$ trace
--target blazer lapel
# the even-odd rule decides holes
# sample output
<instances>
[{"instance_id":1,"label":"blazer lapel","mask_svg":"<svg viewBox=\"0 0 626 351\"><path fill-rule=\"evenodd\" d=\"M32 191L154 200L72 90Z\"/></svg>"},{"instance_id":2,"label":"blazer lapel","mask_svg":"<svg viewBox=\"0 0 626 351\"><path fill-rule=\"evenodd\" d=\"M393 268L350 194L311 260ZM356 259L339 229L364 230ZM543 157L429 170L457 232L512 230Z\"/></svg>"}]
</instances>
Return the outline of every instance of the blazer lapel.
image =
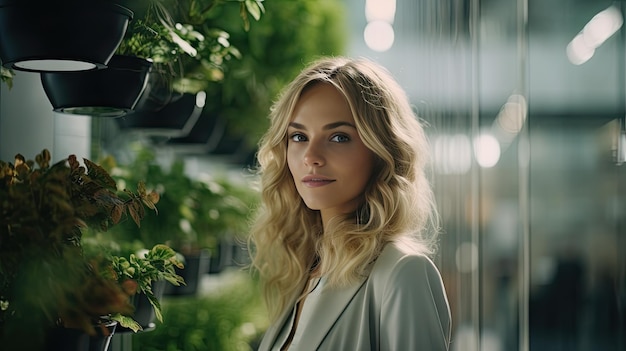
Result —
<instances>
[{"instance_id":1,"label":"blazer lapel","mask_svg":"<svg viewBox=\"0 0 626 351\"><path fill-rule=\"evenodd\" d=\"M365 275L352 285L347 287L341 288L329 289L323 288L320 298L311 315L306 325L299 324L297 329L304 328L302 336L299 342L300 345L314 346L313 349L317 349L321 344L328 333L357 293L365 283L374 264L370 263L366 270ZM297 298L301 295L297 294L292 300L288 307L281 315L279 319L268 328L257 351L266 351L271 349L275 342L285 322L293 311Z\"/></svg>"},{"instance_id":2,"label":"blazer lapel","mask_svg":"<svg viewBox=\"0 0 626 351\"><path fill-rule=\"evenodd\" d=\"M328 333L368 278L363 276L356 284L344 288L328 289L322 289L320 298L311 315L306 325L299 325L299 328L305 328L298 344L310 346L315 350L319 347Z\"/></svg>"},{"instance_id":3,"label":"blazer lapel","mask_svg":"<svg viewBox=\"0 0 626 351\"><path fill-rule=\"evenodd\" d=\"M259 346L258 351L269 351L274 343L284 324L293 312L293 309L297 300L301 293L296 293L292 298L290 302L277 320L277 321L271 324L266 331L261 343ZM303 286L303 283L299 285ZM301 291L302 289L297 290Z\"/></svg>"}]
</instances>

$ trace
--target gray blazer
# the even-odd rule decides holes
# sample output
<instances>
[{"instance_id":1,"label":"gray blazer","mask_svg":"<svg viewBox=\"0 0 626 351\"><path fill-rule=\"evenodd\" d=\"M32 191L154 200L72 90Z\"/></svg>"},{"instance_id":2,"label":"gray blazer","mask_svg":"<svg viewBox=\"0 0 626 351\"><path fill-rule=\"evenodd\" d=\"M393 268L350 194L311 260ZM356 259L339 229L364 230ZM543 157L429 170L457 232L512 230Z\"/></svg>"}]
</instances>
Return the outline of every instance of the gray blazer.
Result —
<instances>
[{"instance_id":1,"label":"gray blazer","mask_svg":"<svg viewBox=\"0 0 626 351\"><path fill-rule=\"evenodd\" d=\"M320 350L339 351L366 351L370 350L393 351L443 351L449 349L451 328L451 316L445 291L440 274L431 260L424 256L405 254L394 244L387 244L379 257L370 268L370 274L357 284L341 289L323 289L317 306L306 325L313 326L303 331L302 337L297 345L291 345L290 351ZM293 310L288 308L277 321L267 329L258 351L268 351L273 349L278 335L283 325Z\"/></svg>"}]
</instances>

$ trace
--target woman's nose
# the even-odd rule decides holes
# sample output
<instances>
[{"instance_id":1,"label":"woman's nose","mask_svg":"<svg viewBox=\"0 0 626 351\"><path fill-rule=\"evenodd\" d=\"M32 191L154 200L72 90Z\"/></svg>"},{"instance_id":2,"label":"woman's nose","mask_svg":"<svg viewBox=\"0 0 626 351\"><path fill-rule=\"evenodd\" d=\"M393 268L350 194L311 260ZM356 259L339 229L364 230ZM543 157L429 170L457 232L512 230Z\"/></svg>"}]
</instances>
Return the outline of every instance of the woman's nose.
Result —
<instances>
[{"instance_id":1,"label":"woman's nose","mask_svg":"<svg viewBox=\"0 0 626 351\"><path fill-rule=\"evenodd\" d=\"M310 166L316 166L318 167L324 165L324 160L323 153L320 148L320 146L313 142L309 142L309 144L305 152L304 157L304 161L305 165Z\"/></svg>"}]
</instances>

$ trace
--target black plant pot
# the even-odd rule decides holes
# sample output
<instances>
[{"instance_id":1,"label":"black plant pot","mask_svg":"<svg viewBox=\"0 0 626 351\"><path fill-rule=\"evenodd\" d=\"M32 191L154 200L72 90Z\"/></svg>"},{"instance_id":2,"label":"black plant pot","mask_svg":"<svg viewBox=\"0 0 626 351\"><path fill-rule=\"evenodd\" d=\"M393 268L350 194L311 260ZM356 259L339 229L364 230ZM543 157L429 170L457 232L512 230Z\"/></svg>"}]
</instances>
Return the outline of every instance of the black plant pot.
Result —
<instances>
[{"instance_id":1,"label":"black plant pot","mask_svg":"<svg viewBox=\"0 0 626 351\"><path fill-rule=\"evenodd\" d=\"M196 94L185 94L177 100L168 104L166 107L156 112L151 112L135 111L123 117L116 120L120 129L124 132L132 132L154 137L162 137L166 138L177 137L182 137L188 135L192 128L196 123L204 107L205 92L200 92Z\"/></svg>"},{"instance_id":2,"label":"black plant pot","mask_svg":"<svg viewBox=\"0 0 626 351\"><path fill-rule=\"evenodd\" d=\"M107 351L112 337L116 329L117 322L112 321L106 325L106 333L97 326L95 327L96 335L91 336L83 331L82 330L58 327L53 329L48 333L48 337L46 343L46 351L57 351L61 350L66 351Z\"/></svg>"},{"instance_id":3,"label":"black plant pot","mask_svg":"<svg viewBox=\"0 0 626 351\"><path fill-rule=\"evenodd\" d=\"M141 95L136 105L135 111L142 113L152 113L160 111L168 105L173 103L182 97L183 93L174 90L174 84L175 74L171 73L166 73L167 69L164 68L163 64L156 64L153 70L153 73L149 76L146 88Z\"/></svg>"},{"instance_id":4,"label":"black plant pot","mask_svg":"<svg viewBox=\"0 0 626 351\"><path fill-rule=\"evenodd\" d=\"M141 58L131 56L113 55L106 69L75 72L47 72L41 73L41 79L44 90L55 111L60 113L87 115L97 117L119 117L125 115L133 110L141 94L145 88L152 64L152 62Z\"/></svg>"},{"instance_id":5,"label":"black plant pot","mask_svg":"<svg viewBox=\"0 0 626 351\"><path fill-rule=\"evenodd\" d=\"M177 274L184 278L186 284L178 286L172 285L167 285L165 290L164 295L175 296L183 296L196 295L201 284L202 278L205 275L209 268L210 262L210 252L207 250L202 250L195 254L185 254L185 265L183 270L175 268Z\"/></svg>"},{"instance_id":6,"label":"black plant pot","mask_svg":"<svg viewBox=\"0 0 626 351\"><path fill-rule=\"evenodd\" d=\"M0 0L0 59L4 67L19 70L39 72L46 71L68 71L98 69L105 67L119 45L133 16L132 11L111 1L102 0L98 1L62 0L53 1L39 0Z\"/></svg>"}]
</instances>

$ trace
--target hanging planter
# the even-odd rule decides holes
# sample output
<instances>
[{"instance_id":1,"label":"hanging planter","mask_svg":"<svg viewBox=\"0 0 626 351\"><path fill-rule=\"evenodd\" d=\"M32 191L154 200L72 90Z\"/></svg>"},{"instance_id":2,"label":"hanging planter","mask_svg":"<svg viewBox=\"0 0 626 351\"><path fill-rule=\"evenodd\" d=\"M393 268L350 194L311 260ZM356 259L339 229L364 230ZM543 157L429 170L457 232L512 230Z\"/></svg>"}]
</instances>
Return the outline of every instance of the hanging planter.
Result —
<instances>
[{"instance_id":1,"label":"hanging planter","mask_svg":"<svg viewBox=\"0 0 626 351\"><path fill-rule=\"evenodd\" d=\"M121 41L133 16L133 12L127 8L109 1L99 0L88 1L70 0L47 1L43 0L0 0L0 59L4 67L18 70L38 72L51 71L73 71L105 68Z\"/></svg>"},{"instance_id":2,"label":"hanging planter","mask_svg":"<svg viewBox=\"0 0 626 351\"><path fill-rule=\"evenodd\" d=\"M202 112L205 103L206 93L202 91L196 94L185 93L177 100L168 104L161 110L154 112L146 112L136 111L116 120L120 129L124 132L128 132L137 133L152 137L163 137L167 138L176 137L182 137L188 135L191 130L198 120Z\"/></svg>"},{"instance_id":3,"label":"hanging planter","mask_svg":"<svg viewBox=\"0 0 626 351\"><path fill-rule=\"evenodd\" d=\"M149 76L146 88L141 95L136 105L135 111L142 113L152 113L160 111L169 104L174 102L182 97L183 93L176 91L173 86L174 74L167 73L157 69L154 73Z\"/></svg>"},{"instance_id":4,"label":"hanging planter","mask_svg":"<svg viewBox=\"0 0 626 351\"><path fill-rule=\"evenodd\" d=\"M41 72L41 79L44 90L55 111L61 113L87 115L97 117L119 117L125 115L133 110L140 96L145 89L153 62L138 57L118 55L113 55L106 69L76 72Z\"/></svg>"}]
</instances>

